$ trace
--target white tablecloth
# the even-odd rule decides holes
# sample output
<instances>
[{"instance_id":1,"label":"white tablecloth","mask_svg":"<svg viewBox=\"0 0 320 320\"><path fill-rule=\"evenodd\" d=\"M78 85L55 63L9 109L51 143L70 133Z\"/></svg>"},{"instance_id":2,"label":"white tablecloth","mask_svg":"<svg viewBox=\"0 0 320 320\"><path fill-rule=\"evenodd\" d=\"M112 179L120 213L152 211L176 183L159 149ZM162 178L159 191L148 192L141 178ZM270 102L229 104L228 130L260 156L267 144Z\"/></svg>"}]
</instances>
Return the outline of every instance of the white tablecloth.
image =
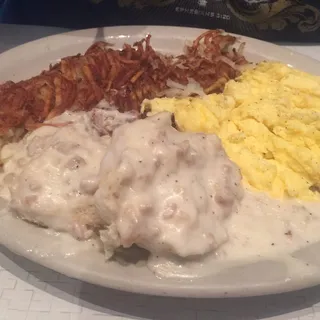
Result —
<instances>
[{"instance_id":1,"label":"white tablecloth","mask_svg":"<svg viewBox=\"0 0 320 320\"><path fill-rule=\"evenodd\" d=\"M320 287L274 296L234 299L181 299L150 297L114 291L84 283L67 277L33 263L21 257L17 256L0 246L0 320L102 320L153 319L170 320L174 319L189 320L247 320L260 319L303 320L320 319ZM54 28L17 26L0 25L0 52L34 39L64 31L63 29ZM320 57L320 46L309 46L290 46L290 48L310 56L316 59Z\"/></svg>"}]
</instances>

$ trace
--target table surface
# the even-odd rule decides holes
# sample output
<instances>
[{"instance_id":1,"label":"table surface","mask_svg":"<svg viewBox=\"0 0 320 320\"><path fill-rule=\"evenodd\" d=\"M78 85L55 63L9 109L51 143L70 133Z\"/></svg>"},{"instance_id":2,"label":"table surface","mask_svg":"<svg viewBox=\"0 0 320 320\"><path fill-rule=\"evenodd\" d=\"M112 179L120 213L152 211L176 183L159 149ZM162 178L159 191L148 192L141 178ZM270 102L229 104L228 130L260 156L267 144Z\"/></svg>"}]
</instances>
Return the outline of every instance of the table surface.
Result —
<instances>
[{"instance_id":1,"label":"table surface","mask_svg":"<svg viewBox=\"0 0 320 320\"><path fill-rule=\"evenodd\" d=\"M308 320L315 319L320 320L320 287L313 288L285 294L261 297L234 299L183 299L152 297L115 291L81 282L67 277L45 268L13 254L5 248L0 246L0 320L117 320L140 319L169 320L173 319L192 320L246 320L263 319L286 320ZM0 25L0 53L13 47L42 37L63 32L68 30L59 28L7 25ZM320 60L320 46L296 45L286 46L291 49Z\"/></svg>"}]
</instances>

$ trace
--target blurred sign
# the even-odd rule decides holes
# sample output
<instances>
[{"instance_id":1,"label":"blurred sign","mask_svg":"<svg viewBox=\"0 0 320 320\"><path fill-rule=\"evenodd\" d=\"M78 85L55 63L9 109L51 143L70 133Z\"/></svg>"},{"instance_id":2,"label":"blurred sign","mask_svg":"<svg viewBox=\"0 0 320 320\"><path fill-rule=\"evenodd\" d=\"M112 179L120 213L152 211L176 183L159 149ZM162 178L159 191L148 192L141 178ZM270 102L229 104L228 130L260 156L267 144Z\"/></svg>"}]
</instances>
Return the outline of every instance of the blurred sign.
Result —
<instances>
[{"instance_id":1,"label":"blurred sign","mask_svg":"<svg viewBox=\"0 0 320 320\"><path fill-rule=\"evenodd\" d=\"M129 19L128 23L170 25L193 26L205 28L221 28L231 32L237 33L268 40L297 41L320 41L320 1L278 0L148 0L118 0L119 12L126 10L127 15Z\"/></svg>"}]
</instances>

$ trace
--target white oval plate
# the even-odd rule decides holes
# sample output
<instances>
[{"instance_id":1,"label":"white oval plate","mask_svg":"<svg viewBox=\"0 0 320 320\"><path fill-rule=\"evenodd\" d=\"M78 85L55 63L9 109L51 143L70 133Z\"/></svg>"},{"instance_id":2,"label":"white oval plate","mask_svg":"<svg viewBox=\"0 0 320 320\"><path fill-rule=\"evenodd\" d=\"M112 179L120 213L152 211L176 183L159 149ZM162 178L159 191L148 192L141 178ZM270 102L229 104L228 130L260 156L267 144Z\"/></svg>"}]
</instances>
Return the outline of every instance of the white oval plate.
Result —
<instances>
[{"instance_id":1,"label":"white oval plate","mask_svg":"<svg viewBox=\"0 0 320 320\"><path fill-rule=\"evenodd\" d=\"M11 217L7 212L0 213L0 243L16 253L47 267L72 277L103 286L126 291L148 294L187 297L234 297L260 295L290 291L320 284L320 244L315 244L293 254L291 268L284 262L273 260L262 260L258 262L243 262L238 265L227 265L222 270L220 265L212 276L191 280L157 279L146 267L133 265L123 266L116 263L105 263L103 255L94 250L88 248L88 244L77 242L67 236L56 235ZM10 50L0 55L0 81L26 79L48 68L48 64L57 62L59 58L85 51L94 41L104 39L115 44L119 48L124 42L131 43L141 39L148 33L152 33L152 45L156 50L169 53L181 53L186 40L192 40L205 30L188 28L170 27L163 27L127 26L84 30L52 36L28 43ZM311 73L320 75L320 63L304 56L272 44L241 36L242 41L246 42L245 54L248 59L255 62L263 60L278 60ZM309 269L298 267L307 263L313 266Z\"/></svg>"}]
</instances>

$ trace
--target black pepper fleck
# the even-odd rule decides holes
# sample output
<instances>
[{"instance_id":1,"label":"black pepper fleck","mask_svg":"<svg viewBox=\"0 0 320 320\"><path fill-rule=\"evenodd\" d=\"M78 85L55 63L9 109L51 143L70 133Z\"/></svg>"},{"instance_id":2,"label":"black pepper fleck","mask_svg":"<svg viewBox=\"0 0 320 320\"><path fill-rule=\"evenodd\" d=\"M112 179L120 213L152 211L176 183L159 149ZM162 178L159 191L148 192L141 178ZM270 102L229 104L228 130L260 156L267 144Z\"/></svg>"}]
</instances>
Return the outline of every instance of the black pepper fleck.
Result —
<instances>
[{"instance_id":1,"label":"black pepper fleck","mask_svg":"<svg viewBox=\"0 0 320 320\"><path fill-rule=\"evenodd\" d=\"M290 230L286 232L285 231L285 235L290 236L292 236L292 231Z\"/></svg>"}]
</instances>

